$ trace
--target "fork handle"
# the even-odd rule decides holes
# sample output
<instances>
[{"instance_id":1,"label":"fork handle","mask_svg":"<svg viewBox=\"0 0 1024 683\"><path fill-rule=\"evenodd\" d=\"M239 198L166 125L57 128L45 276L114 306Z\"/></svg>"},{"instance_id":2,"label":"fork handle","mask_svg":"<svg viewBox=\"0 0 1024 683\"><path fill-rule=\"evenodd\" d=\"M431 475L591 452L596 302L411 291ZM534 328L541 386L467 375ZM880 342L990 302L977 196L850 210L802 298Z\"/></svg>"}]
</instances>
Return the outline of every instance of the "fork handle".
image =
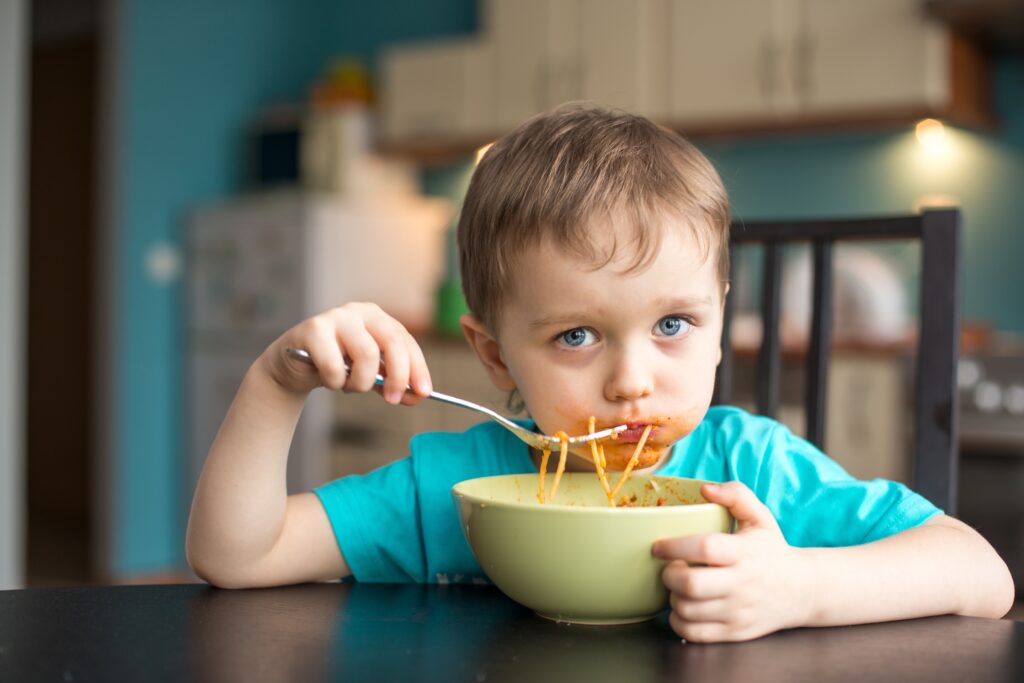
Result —
<instances>
[{"instance_id":1,"label":"fork handle","mask_svg":"<svg viewBox=\"0 0 1024 683\"><path fill-rule=\"evenodd\" d=\"M287 354L294 359L314 367L316 366L307 350L289 347L285 349ZM375 385L383 385L385 379L379 372L375 377ZM346 373L350 372L350 368L348 364L343 362ZM407 390L411 390L411 388L407 386Z\"/></svg>"},{"instance_id":2,"label":"fork handle","mask_svg":"<svg viewBox=\"0 0 1024 683\"><path fill-rule=\"evenodd\" d=\"M439 392L433 391L426 397L453 405L480 412L496 417L501 417L484 407L466 400ZM313 366L315 365L309 353L303 349L288 347L286 351L288 355L297 360L306 364ZM385 380L382 375L377 374L375 380L375 385L382 385ZM346 362L344 366L347 373L350 369ZM407 385L406 390L411 391L413 390Z\"/></svg>"}]
</instances>

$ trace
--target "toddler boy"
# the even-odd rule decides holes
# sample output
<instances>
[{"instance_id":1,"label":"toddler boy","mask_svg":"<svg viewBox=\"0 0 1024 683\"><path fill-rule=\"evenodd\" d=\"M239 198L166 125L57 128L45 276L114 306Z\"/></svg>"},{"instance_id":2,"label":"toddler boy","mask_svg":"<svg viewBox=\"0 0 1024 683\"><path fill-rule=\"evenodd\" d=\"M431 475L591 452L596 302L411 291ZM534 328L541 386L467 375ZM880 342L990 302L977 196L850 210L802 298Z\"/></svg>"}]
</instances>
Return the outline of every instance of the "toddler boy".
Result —
<instances>
[{"instance_id":1,"label":"toddler boy","mask_svg":"<svg viewBox=\"0 0 1024 683\"><path fill-rule=\"evenodd\" d=\"M458 224L460 263L469 313L462 322L465 334L494 384L522 406L540 432L584 434L593 415L598 429L625 424L629 429L605 447L608 469L622 470L645 429L650 428L638 471L723 482L703 488L704 497L727 507L737 521L737 532L659 540L651 551L668 562L662 576L671 596L671 626L680 636L693 641L745 640L788 627L846 624L948 613L1001 617L1013 601L1013 586L1006 565L980 535L897 482L855 480L821 452L774 421L727 407L709 408L720 352L723 306L728 284L729 199L710 162L683 138L641 117L572 105L535 117L496 143L477 165ZM195 495L188 533L188 557L197 574L222 587L260 586L351 577L361 581L445 581L485 579L465 541L450 492L456 482L481 476L536 472L540 456L495 423L486 422L463 433L426 433L412 439L409 456L364 476L345 477L305 494L285 495L285 465L290 441L306 395L316 387L369 392L382 365L386 381L379 391L389 403L415 404L432 389L426 362L416 341L400 324L373 304L350 303L311 318L283 334L251 366L213 444ZM298 363L284 353L288 346L308 349L315 366ZM586 450L570 461L570 469L593 469Z\"/></svg>"}]
</instances>

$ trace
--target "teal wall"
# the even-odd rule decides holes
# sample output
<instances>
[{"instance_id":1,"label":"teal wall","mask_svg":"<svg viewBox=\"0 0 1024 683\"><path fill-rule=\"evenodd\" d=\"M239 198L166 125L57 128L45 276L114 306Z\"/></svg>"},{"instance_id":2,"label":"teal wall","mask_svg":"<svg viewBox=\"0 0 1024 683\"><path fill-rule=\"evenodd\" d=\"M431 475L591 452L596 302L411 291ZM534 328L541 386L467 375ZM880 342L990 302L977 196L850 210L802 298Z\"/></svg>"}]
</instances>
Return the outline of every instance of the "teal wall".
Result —
<instances>
[{"instance_id":1,"label":"teal wall","mask_svg":"<svg viewBox=\"0 0 1024 683\"><path fill-rule=\"evenodd\" d=\"M370 60L384 42L472 32L477 24L475 0L400 0L378 3L345 0L119 0L117 7L115 102L116 142L114 164L115 300L113 342L116 362L111 415L114 525L109 563L116 575L131 575L162 571L182 564L184 515L180 507L183 462L181 424L182 338L180 284L160 285L147 278L143 261L155 244L181 245L182 216L192 206L240 190L243 175L242 130L261 103L299 98L331 56L351 54ZM949 168L923 168L914 158L913 139L903 130L869 134L770 138L700 144L721 169L740 218L909 211L918 194L946 193L961 198L965 213L965 317L990 319L1005 329L1024 331L1024 307L1008 305L1004 292L1024 291L1024 271L1017 264L1024 252L1024 92L1024 64L1017 57L1001 59L997 71L999 106L1006 127L997 133L952 132L968 153L968 163ZM465 184L465 166L425 174L429 191L458 195Z\"/></svg>"}]
</instances>

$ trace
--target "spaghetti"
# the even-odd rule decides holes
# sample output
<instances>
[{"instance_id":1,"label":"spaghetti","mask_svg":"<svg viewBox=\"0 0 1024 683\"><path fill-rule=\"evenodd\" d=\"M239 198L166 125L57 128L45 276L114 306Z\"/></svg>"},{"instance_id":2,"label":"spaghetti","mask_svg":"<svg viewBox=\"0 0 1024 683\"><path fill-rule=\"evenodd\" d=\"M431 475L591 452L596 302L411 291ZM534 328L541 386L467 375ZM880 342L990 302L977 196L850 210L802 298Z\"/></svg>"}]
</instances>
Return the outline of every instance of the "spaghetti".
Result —
<instances>
[{"instance_id":1,"label":"spaghetti","mask_svg":"<svg viewBox=\"0 0 1024 683\"><path fill-rule=\"evenodd\" d=\"M550 499L553 500L556 494L558 486L565 469L568 451L568 441L569 437L564 431L557 431L554 436L560 440L560 451L559 460L554 480L552 487Z\"/></svg>"},{"instance_id":2,"label":"spaghetti","mask_svg":"<svg viewBox=\"0 0 1024 683\"><path fill-rule=\"evenodd\" d=\"M615 507L614 499L638 463L640 455L653 428L653 425L646 425L634 451L614 488L610 489L606 469L606 460L604 452L604 445L594 441L590 442L592 460L610 507ZM538 500L542 505L548 500L554 500L560 482L565 470L568 452L569 437L564 431L557 431L554 436L560 441L559 459L549 498L545 496L545 482L551 450L543 450L539 469ZM595 430L595 418L590 416L588 423L589 434L593 434Z\"/></svg>"},{"instance_id":3,"label":"spaghetti","mask_svg":"<svg viewBox=\"0 0 1024 683\"><path fill-rule=\"evenodd\" d=\"M596 471L610 505L613 505L607 477L604 468L604 462L603 445L599 446L595 441L590 441L592 457ZM592 416L589 421L589 433L594 434L595 419Z\"/></svg>"},{"instance_id":4,"label":"spaghetti","mask_svg":"<svg viewBox=\"0 0 1024 683\"><path fill-rule=\"evenodd\" d=\"M542 458L539 470L540 474L539 479L538 500L541 504L545 503L545 482L547 465L551 452L550 450L542 450Z\"/></svg>"},{"instance_id":5,"label":"spaghetti","mask_svg":"<svg viewBox=\"0 0 1024 683\"><path fill-rule=\"evenodd\" d=\"M647 425L644 430L634 452L629 461L620 478L611 493L610 501L612 501L626 481L634 468L639 461L639 456L653 427L652 425Z\"/></svg>"},{"instance_id":6,"label":"spaghetti","mask_svg":"<svg viewBox=\"0 0 1024 683\"><path fill-rule=\"evenodd\" d=\"M601 468L607 468L607 465L602 444L599 451L600 460L600 464ZM591 416L588 421L589 434L593 434L595 430L595 417ZM616 432L611 438L617 438L618 434Z\"/></svg>"}]
</instances>

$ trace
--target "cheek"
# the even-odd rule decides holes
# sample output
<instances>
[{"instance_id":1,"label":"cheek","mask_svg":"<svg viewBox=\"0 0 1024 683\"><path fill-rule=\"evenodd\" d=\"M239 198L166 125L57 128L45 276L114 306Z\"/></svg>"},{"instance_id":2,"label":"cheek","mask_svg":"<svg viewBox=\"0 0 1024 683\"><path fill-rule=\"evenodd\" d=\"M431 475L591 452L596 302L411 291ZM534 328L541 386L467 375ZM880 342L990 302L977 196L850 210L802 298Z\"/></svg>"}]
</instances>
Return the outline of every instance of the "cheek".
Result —
<instances>
[{"instance_id":1,"label":"cheek","mask_svg":"<svg viewBox=\"0 0 1024 683\"><path fill-rule=\"evenodd\" d=\"M595 413L594 396L600 396L600 389L590 386L587 374L576 371L564 372L541 361L536 361L532 365L528 362L512 370L516 385L531 415L547 434L560 430L572 435L587 433L587 418Z\"/></svg>"},{"instance_id":2,"label":"cheek","mask_svg":"<svg viewBox=\"0 0 1024 683\"><path fill-rule=\"evenodd\" d=\"M672 396L686 398L688 403L705 394L709 396L713 389L720 352L718 345L706 343L705 347L694 353L690 353L676 359L676 363L664 370L663 378L665 387Z\"/></svg>"},{"instance_id":3,"label":"cheek","mask_svg":"<svg viewBox=\"0 0 1024 683\"><path fill-rule=\"evenodd\" d=\"M556 401L553 396L547 400L541 402L541 406L533 415L544 433L554 434L558 431L562 431L571 436L586 434L589 430L589 417L594 411L578 397L568 396Z\"/></svg>"}]
</instances>

